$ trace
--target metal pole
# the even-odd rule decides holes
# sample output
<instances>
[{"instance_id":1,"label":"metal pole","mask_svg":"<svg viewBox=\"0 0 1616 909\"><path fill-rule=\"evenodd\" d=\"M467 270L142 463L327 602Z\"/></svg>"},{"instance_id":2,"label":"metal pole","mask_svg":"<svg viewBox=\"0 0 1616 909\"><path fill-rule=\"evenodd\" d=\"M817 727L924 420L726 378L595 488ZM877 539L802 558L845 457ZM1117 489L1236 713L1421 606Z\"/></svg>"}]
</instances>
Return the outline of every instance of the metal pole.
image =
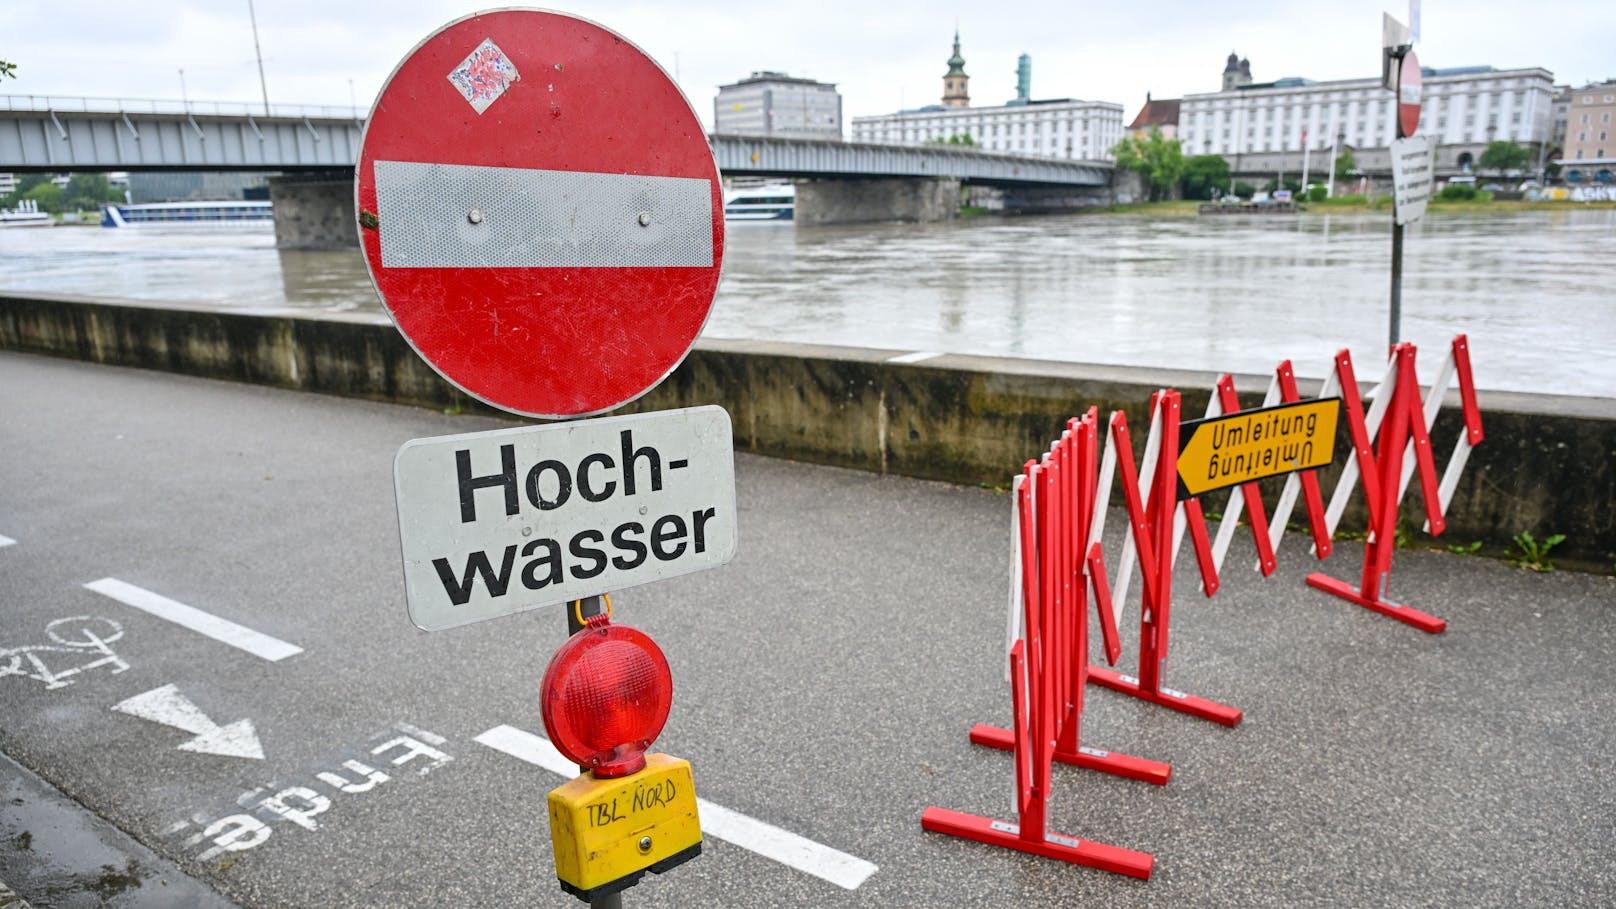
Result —
<instances>
[{"instance_id":1,"label":"metal pole","mask_svg":"<svg viewBox=\"0 0 1616 909\"><path fill-rule=\"evenodd\" d=\"M585 627L585 623L580 621L580 617L585 619L601 613L603 605L602 596L593 596L566 604L566 618L569 636L576 633ZM621 909L622 905L621 892L595 896L589 902L590 909ZM580 766L580 772L588 772L590 768Z\"/></svg>"},{"instance_id":2,"label":"metal pole","mask_svg":"<svg viewBox=\"0 0 1616 909\"><path fill-rule=\"evenodd\" d=\"M248 0L249 14L253 35L255 50L263 97L265 116L270 116L270 108L263 65L263 61L256 24L256 18L252 0Z\"/></svg>"},{"instance_id":3,"label":"metal pole","mask_svg":"<svg viewBox=\"0 0 1616 909\"><path fill-rule=\"evenodd\" d=\"M1395 213L1392 237L1392 252L1389 331L1389 347L1395 347L1400 340L1401 289L1403 250L1404 225L1395 223Z\"/></svg>"}]
</instances>

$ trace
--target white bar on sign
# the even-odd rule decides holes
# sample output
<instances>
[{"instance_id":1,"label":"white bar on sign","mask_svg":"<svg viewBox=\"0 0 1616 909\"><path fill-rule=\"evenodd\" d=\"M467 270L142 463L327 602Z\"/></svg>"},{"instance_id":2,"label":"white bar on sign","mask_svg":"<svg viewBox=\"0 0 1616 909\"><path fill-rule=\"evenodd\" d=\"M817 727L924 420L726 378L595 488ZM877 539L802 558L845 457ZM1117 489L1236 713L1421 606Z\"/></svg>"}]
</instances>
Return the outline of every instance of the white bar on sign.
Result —
<instances>
[{"instance_id":1,"label":"white bar on sign","mask_svg":"<svg viewBox=\"0 0 1616 909\"><path fill-rule=\"evenodd\" d=\"M712 181L703 179L390 161L374 161L382 267L387 268L490 268L713 267Z\"/></svg>"},{"instance_id":2,"label":"white bar on sign","mask_svg":"<svg viewBox=\"0 0 1616 909\"><path fill-rule=\"evenodd\" d=\"M150 614L270 661L275 662L303 652L302 648L114 578L105 578L83 585L88 589Z\"/></svg>"},{"instance_id":3,"label":"white bar on sign","mask_svg":"<svg viewBox=\"0 0 1616 909\"><path fill-rule=\"evenodd\" d=\"M822 879L848 890L856 889L879 868L874 864L702 799L697 798L697 807L703 833L722 839L760 855ZM578 767L560 753L547 738L507 725L500 725L475 737L474 741L534 765L569 778L578 775Z\"/></svg>"}]
</instances>

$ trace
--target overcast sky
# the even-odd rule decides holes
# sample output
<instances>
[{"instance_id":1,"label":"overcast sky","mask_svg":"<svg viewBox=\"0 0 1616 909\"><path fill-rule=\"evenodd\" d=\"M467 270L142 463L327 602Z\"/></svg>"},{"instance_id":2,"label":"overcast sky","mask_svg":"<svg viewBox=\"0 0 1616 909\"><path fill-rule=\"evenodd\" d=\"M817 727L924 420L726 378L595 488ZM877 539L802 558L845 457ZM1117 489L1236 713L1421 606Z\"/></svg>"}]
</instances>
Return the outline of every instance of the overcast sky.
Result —
<instances>
[{"instance_id":1,"label":"overcast sky","mask_svg":"<svg viewBox=\"0 0 1616 909\"><path fill-rule=\"evenodd\" d=\"M974 105L995 105L1014 97L1017 55L1032 55L1034 98L1070 97L1121 103L1131 119L1149 91L1158 99L1216 90L1229 52L1249 58L1257 82L1295 75L1318 80L1378 76L1381 12L1408 19L1408 0L1238 0L1225 4L1188 0L1104 3L1038 0L938 3L884 0L771 3L759 1L576 2L564 9L618 31L650 54L678 81L702 120L710 126L716 87L767 68L838 84L847 118L937 103L957 23ZM170 99L188 98L250 102L262 99L247 0L0 0L0 58L15 63L17 79L0 82L0 93ZM270 102L368 106L398 61L421 39L453 19L486 7L449 0L254 0ZM1616 76L1616 4L1608 0L1425 0L1417 50L1424 66L1543 67L1574 86Z\"/></svg>"}]
</instances>

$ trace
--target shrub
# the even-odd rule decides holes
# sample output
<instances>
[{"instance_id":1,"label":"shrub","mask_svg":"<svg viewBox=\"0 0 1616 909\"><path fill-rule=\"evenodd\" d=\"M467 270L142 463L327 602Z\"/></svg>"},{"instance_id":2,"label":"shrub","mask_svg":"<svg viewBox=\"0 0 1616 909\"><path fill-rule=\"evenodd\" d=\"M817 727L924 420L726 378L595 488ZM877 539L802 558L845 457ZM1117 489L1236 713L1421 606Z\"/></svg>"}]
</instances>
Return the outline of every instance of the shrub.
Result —
<instances>
[{"instance_id":1,"label":"shrub","mask_svg":"<svg viewBox=\"0 0 1616 909\"><path fill-rule=\"evenodd\" d=\"M1442 189L1436 198L1442 201L1475 201L1478 192L1474 186L1458 184L1449 184Z\"/></svg>"},{"instance_id":2,"label":"shrub","mask_svg":"<svg viewBox=\"0 0 1616 909\"><path fill-rule=\"evenodd\" d=\"M1319 185L1314 185L1309 188L1307 196L1307 200L1314 203L1324 201L1328 196L1328 187Z\"/></svg>"}]
</instances>

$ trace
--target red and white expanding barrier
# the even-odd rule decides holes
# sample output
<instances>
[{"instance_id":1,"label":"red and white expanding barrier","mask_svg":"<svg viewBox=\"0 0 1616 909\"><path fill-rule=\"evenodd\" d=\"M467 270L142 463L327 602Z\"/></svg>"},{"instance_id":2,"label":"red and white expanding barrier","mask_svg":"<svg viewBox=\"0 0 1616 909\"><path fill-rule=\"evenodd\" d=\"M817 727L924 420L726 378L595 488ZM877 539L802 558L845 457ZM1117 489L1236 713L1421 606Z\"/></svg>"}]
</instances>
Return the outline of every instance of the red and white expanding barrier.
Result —
<instances>
[{"instance_id":1,"label":"red and white expanding barrier","mask_svg":"<svg viewBox=\"0 0 1616 909\"><path fill-rule=\"evenodd\" d=\"M1069 420L1067 429L1042 459L1028 462L1014 490L1024 635L1014 643L1009 658L1013 713L1013 730L979 725L970 732L972 742L1014 751L1017 822L1007 822L932 806L922 814L922 828L1135 877L1148 879L1154 862L1151 855L1047 830L1047 809L1054 760L1161 784L1171 775L1168 765L1080 745L1079 730L1088 665L1087 603L1092 589L1108 658L1114 662L1120 650L1099 548L1090 528L1096 496L1096 412L1092 407L1083 418Z\"/></svg>"},{"instance_id":2,"label":"red and white expanding barrier","mask_svg":"<svg viewBox=\"0 0 1616 909\"><path fill-rule=\"evenodd\" d=\"M1445 530L1445 514L1471 450L1484 436L1471 369L1467 337L1461 334L1453 339L1450 350L1422 403L1415 369L1416 347L1408 342L1397 345L1366 417L1358 401L1350 357L1346 351L1339 352L1329 381L1343 389L1356 458L1348 462L1331 498L1326 518L1328 532L1332 535L1357 480L1362 477L1370 519L1361 586L1356 590L1347 583L1317 572L1306 579L1309 585L1433 634L1445 631L1446 621L1385 597L1395 548L1398 511L1416 468L1419 472L1427 518L1424 530L1438 536ZM1456 377L1465 425L1439 483L1437 477L1430 431L1447 390ZM1371 456L1369 448L1379 433L1379 452Z\"/></svg>"}]
</instances>

